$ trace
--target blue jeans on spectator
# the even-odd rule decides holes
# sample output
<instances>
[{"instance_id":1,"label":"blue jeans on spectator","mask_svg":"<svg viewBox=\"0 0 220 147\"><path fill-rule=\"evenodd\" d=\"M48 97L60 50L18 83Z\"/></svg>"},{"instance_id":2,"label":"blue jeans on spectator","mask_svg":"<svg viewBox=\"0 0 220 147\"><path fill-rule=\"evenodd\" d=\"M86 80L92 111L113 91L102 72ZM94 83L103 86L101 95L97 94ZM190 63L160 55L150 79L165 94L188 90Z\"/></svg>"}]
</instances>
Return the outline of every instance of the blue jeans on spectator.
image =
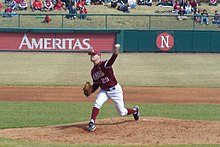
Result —
<instances>
[{"instance_id":1,"label":"blue jeans on spectator","mask_svg":"<svg viewBox=\"0 0 220 147\"><path fill-rule=\"evenodd\" d=\"M88 15L84 13L80 13L80 20L85 20L87 16Z\"/></svg>"},{"instance_id":2,"label":"blue jeans on spectator","mask_svg":"<svg viewBox=\"0 0 220 147\"><path fill-rule=\"evenodd\" d=\"M208 17L201 17L200 24L202 24L205 20L206 25L208 25Z\"/></svg>"},{"instance_id":3,"label":"blue jeans on spectator","mask_svg":"<svg viewBox=\"0 0 220 147\"><path fill-rule=\"evenodd\" d=\"M2 14L2 17L10 17L17 16L17 13L15 12L6 12Z\"/></svg>"},{"instance_id":4,"label":"blue jeans on spectator","mask_svg":"<svg viewBox=\"0 0 220 147\"><path fill-rule=\"evenodd\" d=\"M136 4L132 4L128 6L132 9L136 8L137 5Z\"/></svg>"}]
</instances>

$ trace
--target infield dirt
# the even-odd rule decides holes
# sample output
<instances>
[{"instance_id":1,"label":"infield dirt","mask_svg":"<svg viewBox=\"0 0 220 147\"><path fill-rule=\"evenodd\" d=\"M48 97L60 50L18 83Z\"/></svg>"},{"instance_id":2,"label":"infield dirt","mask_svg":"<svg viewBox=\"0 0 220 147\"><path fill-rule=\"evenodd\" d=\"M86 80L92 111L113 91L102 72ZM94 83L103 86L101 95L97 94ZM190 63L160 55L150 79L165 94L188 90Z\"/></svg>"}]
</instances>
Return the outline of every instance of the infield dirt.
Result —
<instances>
[{"instance_id":1,"label":"infield dirt","mask_svg":"<svg viewBox=\"0 0 220 147\"><path fill-rule=\"evenodd\" d=\"M5 138L10 138L22 140L26 140L48 142L54 142L70 144L127 144L131 145L158 144L220 144L220 121L204 121L180 120L160 118L145 117L135 122L131 117L119 117L117 118L113 118L97 120L97 130L91 133L86 131L86 126L88 122L83 122L58 126L26 128L4 129L0 130L0 137ZM220 104L220 89L216 88L160 88L138 87L123 87L125 99L125 103L171 103L188 104L192 103L197 104L201 103L206 104ZM5 101L45 101L50 102L54 101L63 102L94 102L95 94L88 99L83 96L81 87L18 87L0 87L0 100Z\"/></svg>"}]
</instances>

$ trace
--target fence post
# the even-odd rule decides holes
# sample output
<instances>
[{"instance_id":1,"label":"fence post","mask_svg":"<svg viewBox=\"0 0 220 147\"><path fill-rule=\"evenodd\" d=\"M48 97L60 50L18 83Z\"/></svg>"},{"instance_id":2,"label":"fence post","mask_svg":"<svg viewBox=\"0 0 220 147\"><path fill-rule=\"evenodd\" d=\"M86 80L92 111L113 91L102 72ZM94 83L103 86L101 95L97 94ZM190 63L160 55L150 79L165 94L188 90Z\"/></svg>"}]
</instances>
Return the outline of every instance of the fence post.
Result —
<instances>
[{"instance_id":1,"label":"fence post","mask_svg":"<svg viewBox=\"0 0 220 147\"><path fill-rule=\"evenodd\" d=\"M151 28L151 16L149 16L149 31Z\"/></svg>"},{"instance_id":2,"label":"fence post","mask_svg":"<svg viewBox=\"0 0 220 147\"><path fill-rule=\"evenodd\" d=\"M195 21L194 18L195 20L195 15L194 13L193 20L193 30L195 30Z\"/></svg>"},{"instance_id":3,"label":"fence post","mask_svg":"<svg viewBox=\"0 0 220 147\"><path fill-rule=\"evenodd\" d=\"M20 28L20 14L18 14L18 28Z\"/></svg>"},{"instance_id":4,"label":"fence post","mask_svg":"<svg viewBox=\"0 0 220 147\"><path fill-rule=\"evenodd\" d=\"M107 15L105 13L105 27L107 30L108 25L107 27Z\"/></svg>"},{"instance_id":5,"label":"fence post","mask_svg":"<svg viewBox=\"0 0 220 147\"><path fill-rule=\"evenodd\" d=\"M63 29L64 25L64 21L63 23L64 19L63 21L63 15L65 14L62 14L62 24L61 24Z\"/></svg>"}]
</instances>

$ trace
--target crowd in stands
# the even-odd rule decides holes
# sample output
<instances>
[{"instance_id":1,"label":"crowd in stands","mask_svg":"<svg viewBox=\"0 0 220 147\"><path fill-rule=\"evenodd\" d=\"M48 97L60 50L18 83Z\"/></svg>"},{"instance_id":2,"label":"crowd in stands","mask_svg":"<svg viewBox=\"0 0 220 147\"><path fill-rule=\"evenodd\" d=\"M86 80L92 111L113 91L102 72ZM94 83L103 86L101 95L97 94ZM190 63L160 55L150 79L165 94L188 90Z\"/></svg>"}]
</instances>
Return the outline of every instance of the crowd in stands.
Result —
<instances>
[{"instance_id":1,"label":"crowd in stands","mask_svg":"<svg viewBox=\"0 0 220 147\"><path fill-rule=\"evenodd\" d=\"M210 24L209 23L209 17L208 13L206 9L203 9L201 13L199 12L202 10L199 10L198 5L199 5L196 0L189 0L173 1L168 3L167 1L165 0L167 3L165 5L166 7L169 3L170 5L171 7L173 4L173 11L174 13L178 13L180 15L176 18L179 20L185 20L189 18L184 14L190 14L194 15L194 21L200 23L201 25L205 22L206 25ZM214 24L218 24L219 28L220 26L220 16L216 10L215 12L215 16L212 21ZM212 6L217 6L217 0L210 0L209 5ZM163 2L159 4L162 5L165 3Z\"/></svg>"},{"instance_id":2,"label":"crowd in stands","mask_svg":"<svg viewBox=\"0 0 220 147\"><path fill-rule=\"evenodd\" d=\"M43 11L47 12L50 11L56 11L64 9L69 12L67 16L66 14L66 18L73 20L77 18L78 15L81 20L86 20L88 12L86 8L86 5L91 5L91 4L95 5L104 4L110 4L111 7L116 9L125 13L130 13L130 9L133 9L137 7L137 5L141 5L152 6L152 0L42 0L35 0L30 4L32 12L37 11ZM194 14L194 20L202 25L205 21L206 26L207 25L209 24L209 17L208 13L205 9L200 13L201 10L198 9L198 4L197 0L159 0L156 5L159 6L165 7L169 7L173 8L172 13L174 13L179 14L177 18L179 20L184 20L188 19L187 15L185 14ZM20 10L25 11L28 9L28 4L27 0L4 0L7 5L5 9L4 14L1 15L4 17L9 17L16 16L16 10ZM212 19L212 23L217 24L220 26L220 16L216 10L215 12L215 16L213 20ZM213 6L217 6L218 2L217 0L210 0L208 4L208 5ZM46 15L44 22L50 22L51 20L50 16ZM0 3L0 8L3 8L2 3Z\"/></svg>"}]
</instances>

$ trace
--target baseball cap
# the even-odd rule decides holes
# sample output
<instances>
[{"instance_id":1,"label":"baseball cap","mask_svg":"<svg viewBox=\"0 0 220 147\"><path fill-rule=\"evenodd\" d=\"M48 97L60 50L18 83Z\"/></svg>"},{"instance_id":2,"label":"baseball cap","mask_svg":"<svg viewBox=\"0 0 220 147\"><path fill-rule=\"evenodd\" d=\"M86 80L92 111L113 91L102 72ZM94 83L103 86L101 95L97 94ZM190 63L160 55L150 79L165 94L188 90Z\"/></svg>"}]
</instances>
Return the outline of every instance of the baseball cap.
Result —
<instances>
[{"instance_id":1,"label":"baseball cap","mask_svg":"<svg viewBox=\"0 0 220 147\"><path fill-rule=\"evenodd\" d=\"M99 50L92 50L87 54L90 55L99 55L100 57L101 54Z\"/></svg>"}]
</instances>

